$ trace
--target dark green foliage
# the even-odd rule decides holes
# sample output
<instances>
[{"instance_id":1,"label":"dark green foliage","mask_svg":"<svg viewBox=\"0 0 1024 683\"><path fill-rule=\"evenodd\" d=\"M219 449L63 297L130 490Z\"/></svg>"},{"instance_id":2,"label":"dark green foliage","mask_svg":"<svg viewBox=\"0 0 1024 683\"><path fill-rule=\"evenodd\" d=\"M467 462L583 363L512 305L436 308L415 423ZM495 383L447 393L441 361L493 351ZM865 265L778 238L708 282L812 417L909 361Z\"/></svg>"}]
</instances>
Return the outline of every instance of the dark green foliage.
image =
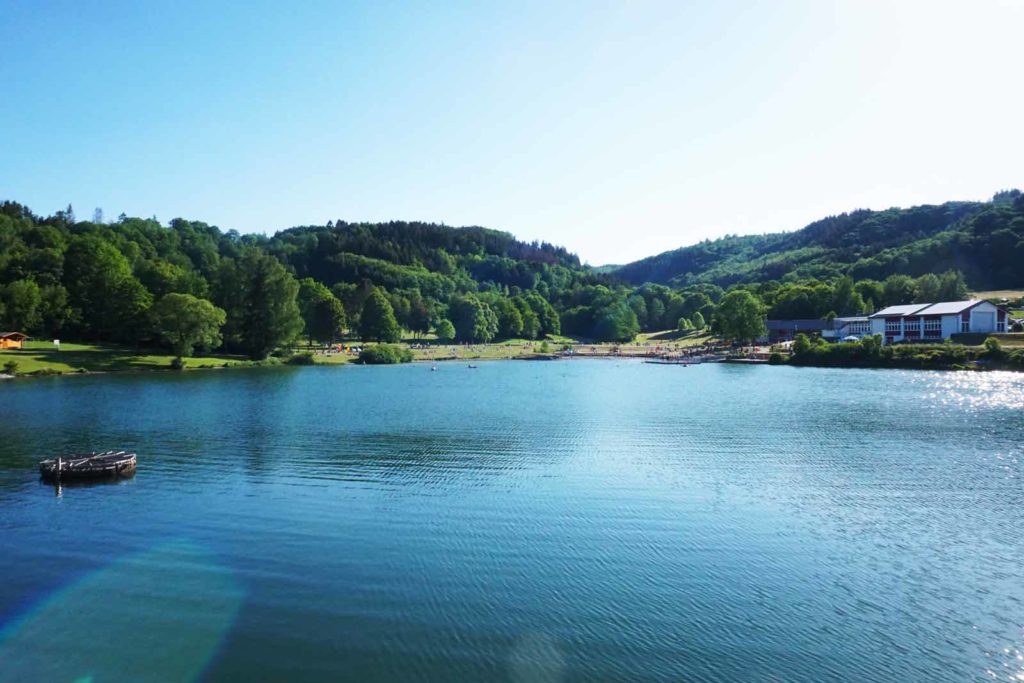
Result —
<instances>
[{"instance_id":1,"label":"dark green foliage","mask_svg":"<svg viewBox=\"0 0 1024 683\"><path fill-rule=\"evenodd\" d=\"M367 364L394 364L411 362L413 359L413 353L407 348L391 344L376 344L364 348L360 353L359 358L360 362Z\"/></svg>"},{"instance_id":2,"label":"dark green foliage","mask_svg":"<svg viewBox=\"0 0 1024 683\"><path fill-rule=\"evenodd\" d=\"M602 309L593 329L593 338L598 341L625 342L633 339L640 330L638 321L634 312L624 300L620 300Z\"/></svg>"},{"instance_id":3,"label":"dark green foliage","mask_svg":"<svg viewBox=\"0 0 1024 683\"><path fill-rule=\"evenodd\" d=\"M948 342L940 344L908 344L882 345L880 336L869 336L859 341L830 344L820 341L798 349L794 342L794 354L790 362L797 365L806 365L836 367L888 367L942 369L963 368L980 359L998 363L997 367L1024 367L1016 364L1024 360L1024 353L1016 361L1014 354L1004 355L994 338L995 346L988 345L982 350Z\"/></svg>"},{"instance_id":4,"label":"dark green foliage","mask_svg":"<svg viewBox=\"0 0 1024 683\"><path fill-rule=\"evenodd\" d=\"M6 329L22 331L31 334L37 333L41 326L43 318L42 313L42 295L39 287L33 279L21 279L10 283L0 289L0 305L3 309Z\"/></svg>"},{"instance_id":5,"label":"dark green foliage","mask_svg":"<svg viewBox=\"0 0 1024 683\"><path fill-rule=\"evenodd\" d=\"M169 366L171 370L181 371L185 369L185 364L183 358L180 356L176 356L170 361Z\"/></svg>"},{"instance_id":6,"label":"dark green foliage","mask_svg":"<svg viewBox=\"0 0 1024 683\"><path fill-rule=\"evenodd\" d=\"M983 344L985 351L985 357L994 361L1000 361L1004 359L1006 355L999 340L995 337L988 337Z\"/></svg>"},{"instance_id":7,"label":"dark green foliage","mask_svg":"<svg viewBox=\"0 0 1024 683\"><path fill-rule=\"evenodd\" d=\"M797 355L803 355L807 353L811 350L811 344L809 338L804 333L799 333L795 335L792 346L793 353Z\"/></svg>"},{"instance_id":8,"label":"dark green foliage","mask_svg":"<svg viewBox=\"0 0 1024 683\"><path fill-rule=\"evenodd\" d=\"M154 298L132 273L130 262L115 246L97 236L88 235L72 240L65 256L64 281L71 296L70 306L79 312L81 323L79 331L84 337L100 340L137 341L147 337L149 330L144 317Z\"/></svg>"},{"instance_id":9,"label":"dark green foliage","mask_svg":"<svg viewBox=\"0 0 1024 683\"><path fill-rule=\"evenodd\" d=\"M769 356L769 364L776 365L786 364L786 358L781 353L777 352L772 352Z\"/></svg>"},{"instance_id":10,"label":"dark green foliage","mask_svg":"<svg viewBox=\"0 0 1024 683\"><path fill-rule=\"evenodd\" d=\"M523 320L522 315L516 305L509 299L502 297L496 296L488 299L488 304L495 313L497 317L498 325L498 336L502 338L514 338L523 336Z\"/></svg>"},{"instance_id":11,"label":"dark green foliage","mask_svg":"<svg viewBox=\"0 0 1024 683\"><path fill-rule=\"evenodd\" d=\"M541 325L540 320L536 313L522 296L513 298L512 302L516 307L519 312L522 323L522 329L520 334L524 337L530 339L534 339L539 337L541 333Z\"/></svg>"},{"instance_id":12,"label":"dark green foliage","mask_svg":"<svg viewBox=\"0 0 1024 683\"><path fill-rule=\"evenodd\" d=\"M786 279L832 279L843 274L858 279L882 280L895 273L913 276L959 270L976 289L1012 288L1022 285L1024 254L1024 195L1015 190L995 196L991 202L951 202L940 205L878 211L860 210L823 219L795 232L766 235L731 236L656 255L618 268L612 273L635 285L650 282L680 285L711 282L722 286ZM963 298L948 289L935 296L941 301ZM860 291L862 299L873 298Z\"/></svg>"},{"instance_id":13,"label":"dark green foliage","mask_svg":"<svg viewBox=\"0 0 1024 683\"><path fill-rule=\"evenodd\" d=\"M360 318L360 335L363 340L383 342L398 342L401 338L401 331L396 320L391 304L382 290L375 289L365 301Z\"/></svg>"},{"instance_id":14,"label":"dark green foliage","mask_svg":"<svg viewBox=\"0 0 1024 683\"><path fill-rule=\"evenodd\" d=\"M732 290L723 297L715 311L712 328L716 333L727 339L743 342L749 342L766 334L764 306L754 295L744 290Z\"/></svg>"},{"instance_id":15,"label":"dark green foliage","mask_svg":"<svg viewBox=\"0 0 1024 683\"><path fill-rule=\"evenodd\" d=\"M488 342L495 338L498 333L499 325L497 316L489 306L474 295L454 296L449 304L449 310L456 333L456 340L463 342Z\"/></svg>"},{"instance_id":16,"label":"dark green foliage","mask_svg":"<svg viewBox=\"0 0 1024 683\"><path fill-rule=\"evenodd\" d=\"M327 287L309 278L305 278L299 283L298 304L304 324L305 333L312 345L314 339L330 343L343 335L346 322L345 310L342 304Z\"/></svg>"},{"instance_id":17,"label":"dark green foliage","mask_svg":"<svg viewBox=\"0 0 1024 683\"><path fill-rule=\"evenodd\" d=\"M680 288L648 283L634 288L600 270L582 267L576 257L553 245L519 242L509 234L478 228L456 228L422 223L350 224L342 222L284 230L272 236L241 235L199 222L174 218L167 227L155 221L123 216L111 223L76 221L70 207L44 218L13 202L0 202L0 328L20 329L34 336L155 344L160 341L150 321L151 304L173 294L210 300L226 312L222 346L260 358L291 342L303 328L311 340L333 341L347 329L385 341L399 339L402 327L419 336L434 328L443 339L444 319L453 323L458 340L473 341L568 334L599 341L629 341L639 332L677 329L680 319L715 323L726 285L756 297L772 317L811 318L859 313L910 300L965 298L966 286L961 270L975 288L997 283L1019 286L1024 203L1019 193L1009 192L990 203L855 213L820 221L795 234L722 239L646 260L649 267L625 266L620 273L638 284L654 279ZM391 310L392 325L376 297L370 308L376 318L364 326L362 314L374 292L379 292Z\"/></svg>"},{"instance_id":18,"label":"dark green foliage","mask_svg":"<svg viewBox=\"0 0 1024 683\"><path fill-rule=\"evenodd\" d=\"M450 342L455 339L456 332L451 320L443 319L438 322L435 328L435 332L439 340Z\"/></svg>"},{"instance_id":19,"label":"dark green foliage","mask_svg":"<svg viewBox=\"0 0 1024 683\"><path fill-rule=\"evenodd\" d=\"M332 341L348 328L360 331L363 307L376 288L387 298L397 325L421 336L449 316L448 308L451 298L477 294L495 313L502 312L499 335L538 337L559 332L561 301L570 291L610 279L581 266L576 256L546 243L525 244L504 233L475 227L458 229L422 223L350 224L341 222L282 231L271 237L224 232L201 222L174 219L166 228L156 221L121 216L115 223L77 222L67 208L43 218L16 202L0 202L0 327L22 329L33 335L58 335L71 339L155 343L147 313L153 302L173 293L211 300L227 312L223 347L260 357L291 341L299 325L314 340ZM296 313L289 279L303 279L300 320ZM283 270L270 269L269 262L277 263ZM390 329L381 338L395 338ZM254 253L270 259L257 261Z\"/></svg>"},{"instance_id":20,"label":"dark green foliage","mask_svg":"<svg viewBox=\"0 0 1024 683\"><path fill-rule=\"evenodd\" d=\"M226 321L225 311L215 306L205 299L200 299L189 294L171 293L161 298L153 307L150 312L156 334L168 344L177 356L191 356L196 346L206 349L218 347L222 342L221 329Z\"/></svg>"},{"instance_id":21,"label":"dark green foliage","mask_svg":"<svg viewBox=\"0 0 1024 683\"><path fill-rule=\"evenodd\" d=\"M228 317L228 327L236 336L238 345L254 360L264 359L274 350L293 341L301 330L303 325L296 299L299 287L297 282L275 258L257 250L248 250L239 261L234 284L238 287L226 309Z\"/></svg>"},{"instance_id":22,"label":"dark green foliage","mask_svg":"<svg viewBox=\"0 0 1024 683\"><path fill-rule=\"evenodd\" d=\"M307 366L311 366L316 364L314 354L310 352L300 352L289 357L286 362L290 365Z\"/></svg>"},{"instance_id":23,"label":"dark green foliage","mask_svg":"<svg viewBox=\"0 0 1024 683\"><path fill-rule=\"evenodd\" d=\"M7 360L3 366L3 370L4 374L11 375L16 375L18 370L19 364L16 360Z\"/></svg>"}]
</instances>

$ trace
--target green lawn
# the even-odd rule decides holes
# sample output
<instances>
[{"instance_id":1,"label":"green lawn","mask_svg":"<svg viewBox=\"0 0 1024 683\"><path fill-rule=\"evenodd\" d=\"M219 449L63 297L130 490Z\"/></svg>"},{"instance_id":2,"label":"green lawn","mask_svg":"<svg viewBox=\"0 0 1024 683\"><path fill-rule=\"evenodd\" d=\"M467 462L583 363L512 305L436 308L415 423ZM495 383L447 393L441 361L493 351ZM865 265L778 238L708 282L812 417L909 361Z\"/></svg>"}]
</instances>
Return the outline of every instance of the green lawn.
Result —
<instances>
[{"instance_id":1,"label":"green lawn","mask_svg":"<svg viewBox=\"0 0 1024 683\"><path fill-rule=\"evenodd\" d=\"M24 375L52 373L109 372L169 369L173 355L119 346L63 343L58 352L49 341L26 342L24 350L0 350L0 372L7 361L17 361L17 374ZM678 333L674 331L641 334L636 341L625 344L594 343L582 342L566 337L548 338L546 354L560 354L564 345L576 347L579 355L609 355L614 347L622 353L649 353L659 346L665 351L703 345L715 341L712 336L699 332ZM431 343L424 348L413 349L415 359L421 361L448 360L495 360L531 357L544 353L542 340L511 339L495 343L464 345ZM241 356L214 354L183 359L186 369L253 365L252 361ZM320 354L316 346L314 364L340 365L358 361L358 356L350 353ZM300 352L312 350L308 346L301 344L295 349ZM357 342L347 341L345 345L361 345ZM411 345L425 341L412 341Z\"/></svg>"},{"instance_id":2,"label":"green lawn","mask_svg":"<svg viewBox=\"0 0 1024 683\"><path fill-rule=\"evenodd\" d=\"M706 345L720 341L705 330L681 332L674 330L644 333L639 334L635 342L628 345L647 344L670 346L676 348L683 348Z\"/></svg>"},{"instance_id":3,"label":"green lawn","mask_svg":"<svg viewBox=\"0 0 1024 683\"><path fill-rule=\"evenodd\" d=\"M149 351L111 345L97 345L62 343L58 352L50 342L26 342L22 350L0 350L0 370L7 361L17 361L19 375L39 372L68 373L167 369L174 356L170 354L150 353ZM184 358L185 368L218 367L251 363L243 357L220 355Z\"/></svg>"}]
</instances>

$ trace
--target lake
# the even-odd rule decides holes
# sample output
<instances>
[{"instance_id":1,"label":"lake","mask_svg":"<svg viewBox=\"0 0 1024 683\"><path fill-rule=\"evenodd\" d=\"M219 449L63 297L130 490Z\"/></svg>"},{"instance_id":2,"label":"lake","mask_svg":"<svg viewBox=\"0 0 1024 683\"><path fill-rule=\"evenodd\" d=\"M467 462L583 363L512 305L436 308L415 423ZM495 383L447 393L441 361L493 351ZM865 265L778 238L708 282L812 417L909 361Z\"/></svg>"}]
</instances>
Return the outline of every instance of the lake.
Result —
<instances>
[{"instance_id":1,"label":"lake","mask_svg":"<svg viewBox=\"0 0 1024 683\"><path fill-rule=\"evenodd\" d=\"M0 383L0 681L635 681L947 681L1024 680L1024 374L728 366L655 366L632 361L573 360L424 366L261 369L22 380ZM136 478L116 484L54 488L37 481L36 461L62 452L117 448L139 452Z\"/></svg>"}]
</instances>

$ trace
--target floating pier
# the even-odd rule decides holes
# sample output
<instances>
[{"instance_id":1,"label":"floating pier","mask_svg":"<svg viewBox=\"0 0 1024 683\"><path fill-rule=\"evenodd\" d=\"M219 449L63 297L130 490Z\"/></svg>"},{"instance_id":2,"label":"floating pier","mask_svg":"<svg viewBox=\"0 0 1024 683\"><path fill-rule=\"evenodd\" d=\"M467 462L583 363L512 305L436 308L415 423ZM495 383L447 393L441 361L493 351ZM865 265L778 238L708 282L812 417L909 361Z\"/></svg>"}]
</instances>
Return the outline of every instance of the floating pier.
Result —
<instances>
[{"instance_id":1,"label":"floating pier","mask_svg":"<svg viewBox=\"0 0 1024 683\"><path fill-rule=\"evenodd\" d=\"M40 473L43 480L49 482L74 481L121 478L134 475L136 468L136 454L123 451L108 451L69 455L39 462Z\"/></svg>"}]
</instances>

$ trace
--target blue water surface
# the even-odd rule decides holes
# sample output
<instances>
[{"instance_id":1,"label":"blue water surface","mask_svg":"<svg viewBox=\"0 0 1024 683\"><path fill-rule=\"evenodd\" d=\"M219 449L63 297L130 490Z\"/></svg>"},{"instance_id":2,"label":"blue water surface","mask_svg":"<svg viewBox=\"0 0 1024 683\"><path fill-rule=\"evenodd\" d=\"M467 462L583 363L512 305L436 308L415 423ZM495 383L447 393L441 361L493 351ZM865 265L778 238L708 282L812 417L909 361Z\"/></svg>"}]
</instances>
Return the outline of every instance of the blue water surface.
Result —
<instances>
[{"instance_id":1,"label":"blue water surface","mask_svg":"<svg viewBox=\"0 0 1024 683\"><path fill-rule=\"evenodd\" d=\"M627 360L444 364L434 373L427 366L278 368L7 381L0 391L0 681L325 681L1024 681L1024 375L730 366L655 366ZM138 451L137 477L114 485L49 487L37 481L36 461L63 452L112 448Z\"/></svg>"}]
</instances>

